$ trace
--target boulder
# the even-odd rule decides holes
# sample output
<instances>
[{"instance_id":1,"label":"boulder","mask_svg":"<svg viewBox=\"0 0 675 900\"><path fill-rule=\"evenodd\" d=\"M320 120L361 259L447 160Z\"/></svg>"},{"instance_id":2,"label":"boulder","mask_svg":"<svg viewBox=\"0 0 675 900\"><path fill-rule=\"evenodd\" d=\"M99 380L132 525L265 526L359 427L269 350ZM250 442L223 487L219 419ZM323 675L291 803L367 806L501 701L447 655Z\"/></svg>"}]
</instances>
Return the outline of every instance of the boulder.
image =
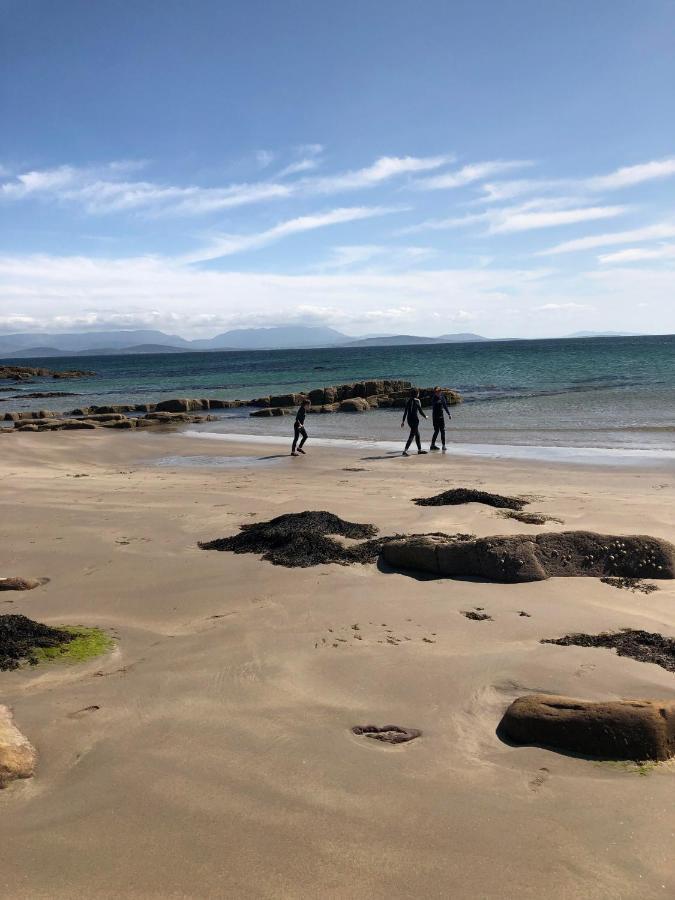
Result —
<instances>
[{"instance_id":1,"label":"boulder","mask_svg":"<svg viewBox=\"0 0 675 900\"><path fill-rule=\"evenodd\" d=\"M40 430L37 425L33 423L18 423L19 427L16 429L23 432L36 432Z\"/></svg>"},{"instance_id":2,"label":"boulder","mask_svg":"<svg viewBox=\"0 0 675 900\"><path fill-rule=\"evenodd\" d=\"M305 395L293 393L294 394L279 395L270 397L270 407L288 407L299 406L302 400L305 399Z\"/></svg>"},{"instance_id":3,"label":"boulder","mask_svg":"<svg viewBox=\"0 0 675 900\"><path fill-rule=\"evenodd\" d=\"M95 412L96 407L87 406L87 407L75 408L68 413L68 415L73 416L88 416Z\"/></svg>"},{"instance_id":4,"label":"boulder","mask_svg":"<svg viewBox=\"0 0 675 900\"><path fill-rule=\"evenodd\" d=\"M130 429L136 427L136 418L123 418L109 421L102 423L103 427L119 429Z\"/></svg>"},{"instance_id":5,"label":"boulder","mask_svg":"<svg viewBox=\"0 0 675 900\"><path fill-rule=\"evenodd\" d=\"M384 380L368 380L364 382L365 390L365 396L385 394L385 384Z\"/></svg>"},{"instance_id":6,"label":"boulder","mask_svg":"<svg viewBox=\"0 0 675 900\"><path fill-rule=\"evenodd\" d=\"M190 399L174 398L156 403L156 412L189 412L203 409L203 401L198 399Z\"/></svg>"},{"instance_id":7,"label":"boulder","mask_svg":"<svg viewBox=\"0 0 675 900\"><path fill-rule=\"evenodd\" d=\"M99 423L80 419L81 420L66 420L61 424L60 429L65 430L92 430L99 427Z\"/></svg>"},{"instance_id":8,"label":"boulder","mask_svg":"<svg viewBox=\"0 0 675 900\"><path fill-rule=\"evenodd\" d=\"M236 403L236 401L217 399L212 398L210 401L210 409L223 409L232 408Z\"/></svg>"},{"instance_id":9,"label":"boulder","mask_svg":"<svg viewBox=\"0 0 675 900\"><path fill-rule=\"evenodd\" d=\"M325 404L320 407L319 412L325 414L335 413L339 410L340 404L338 403L331 403L329 404Z\"/></svg>"},{"instance_id":10,"label":"boulder","mask_svg":"<svg viewBox=\"0 0 675 900\"><path fill-rule=\"evenodd\" d=\"M675 701L631 700L592 702L561 696L542 694L534 694L517 698L508 708L499 725L499 733L514 743L542 745L556 750L609 760L667 760L675 755Z\"/></svg>"},{"instance_id":11,"label":"boulder","mask_svg":"<svg viewBox=\"0 0 675 900\"><path fill-rule=\"evenodd\" d=\"M324 405L330 405L336 402L337 398L337 389L331 386L323 389L324 398L323 401Z\"/></svg>"},{"instance_id":12,"label":"boulder","mask_svg":"<svg viewBox=\"0 0 675 900\"><path fill-rule=\"evenodd\" d=\"M416 535L386 544L382 551L384 560L394 567L424 571L441 576L474 577L509 583L537 581L553 577L589 576L594 577L611 576L675 579L675 546L664 540L641 535L617 537L581 531L530 535L511 535L462 540L440 535Z\"/></svg>"},{"instance_id":13,"label":"boulder","mask_svg":"<svg viewBox=\"0 0 675 900\"><path fill-rule=\"evenodd\" d=\"M86 416L86 420L92 422L105 422L126 420L127 417L121 413L96 413L94 414L90 414Z\"/></svg>"},{"instance_id":14,"label":"boulder","mask_svg":"<svg viewBox=\"0 0 675 900\"><path fill-rule=\"evenodd\" d=\"M8 707L0 705L0 788L4 788L11 780L29 778L34 774L37 758L37 751L14 724L12 714Z\"/></svg>"},{"instance_id":15,"label":"boulder","mask_svg":"<svg viewBox=\"0 0 675 900\"><path fill-rule=\"evenodd\" d=\"M314 389L309 392L308 396L312 404L316 406L320 406L324 404L325 398L325 389Z\"/></svg>"},{"instance_id":16,"label":"boulder","mask_svg":"<svg viewBox=\"0 0 675 900\"><path fill-rule=\"evenodd\" d=\"M155 411L156 407L156 403L144 403L142 404L137 404L133 407L133 411L138 412L151 412Z\"/></svg>"},{"instance_id":17,"label":"boulder","mask_svg":"<svg viewBox=\"0 0 675 900\"><path fill-rule=\"evenodd\" d=\"M339 410L342 412L365 412L370 408L368 403L363 397L354 397L340 401Z\"/></svg>"},{"instance_id":18,"label":"boulder","mask_svg":"<svg viewBox=\"0 0 675 900\"><path fill-rule=\"evenodd\" d=\"M257 407L266 407L270 406L270 397L268 396L266 397L256 398L250 401L249 405Z\"/></svg>"}]
</instances>

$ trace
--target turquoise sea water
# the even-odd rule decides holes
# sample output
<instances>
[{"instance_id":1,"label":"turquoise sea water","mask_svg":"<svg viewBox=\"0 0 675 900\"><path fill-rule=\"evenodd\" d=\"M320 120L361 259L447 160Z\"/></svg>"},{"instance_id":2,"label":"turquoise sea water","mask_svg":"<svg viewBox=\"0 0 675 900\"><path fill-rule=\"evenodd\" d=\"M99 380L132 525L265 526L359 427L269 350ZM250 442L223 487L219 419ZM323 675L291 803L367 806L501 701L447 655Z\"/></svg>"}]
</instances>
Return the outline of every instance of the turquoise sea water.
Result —
<instances>
[{"instance_id":1,"label":"turquoise sea water","mask_svg":"<svg viewBox=\"0 0 675 900\"><path fill-rule=\"evenodd\" d=\"M24 385L14 393L0 393L0 409L44 408L64 410L81 405L155 401L169 397L200 397L245 398L379 377L404 378L423 386L441 384L459 390L465 402L454 408L449 438L455 443L507 444L528 446L675 449L675 335L665 336L514 341L399 347L84 357L7 361L19 364L37 364L59 369L78 368L93 369L97 375L80 380ZM312 416L307 423L315 436L384 440L400 439L400 412L383 410L361 415ZM247 410L234 410L199 428L219 432L272 434L289 431L289 420L250 419ZM22 401L20 394L47 388L77 392L77 397Z\"/></svg>"}]
</instances>

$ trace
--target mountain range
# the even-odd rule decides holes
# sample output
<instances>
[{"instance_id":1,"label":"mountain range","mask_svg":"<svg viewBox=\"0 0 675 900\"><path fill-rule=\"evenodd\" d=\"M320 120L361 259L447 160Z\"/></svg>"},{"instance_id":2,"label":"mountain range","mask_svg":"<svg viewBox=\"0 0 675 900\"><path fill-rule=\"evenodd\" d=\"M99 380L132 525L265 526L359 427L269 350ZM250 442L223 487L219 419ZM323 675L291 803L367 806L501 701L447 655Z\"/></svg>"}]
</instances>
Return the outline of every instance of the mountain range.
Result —
<instances>
[{"instance_id":1,"label":"mountain range","mask_svg":"<svg viewBox=\"0 0 675 900\"><path fill-rule=\"evenodd\" d=\"M412 335L380 335L372 337L354 338L331 328L319 326L277 326L279 327L239 329L231 330L207 339L189 340L154 330L129 330L98 332L66 333L21 333L0 335L0 358L13 358L184 352L226 350L231 351L335 347L374 347L411 344L430 344L489 340L478 335L466 333L442 335L436 338Z\"/></svg>"}]
</instances>

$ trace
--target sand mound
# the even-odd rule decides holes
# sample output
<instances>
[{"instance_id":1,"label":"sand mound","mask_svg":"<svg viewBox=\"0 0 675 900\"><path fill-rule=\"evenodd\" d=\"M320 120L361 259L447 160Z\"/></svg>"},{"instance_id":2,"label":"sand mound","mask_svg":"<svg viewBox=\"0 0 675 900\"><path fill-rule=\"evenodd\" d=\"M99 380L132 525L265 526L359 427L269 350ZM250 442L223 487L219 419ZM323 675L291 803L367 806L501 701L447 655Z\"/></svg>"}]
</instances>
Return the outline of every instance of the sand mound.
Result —
<instances>
[{"instance_id":1,"label":"sand mound","mask_svg":"<svg viewBox=\"0 0 675 900\"><path fill-rule=\"evenodd\" d=\"M38 623L22 615L0 615L0 670L6 670L18 668L22 661L26 660L32 664L36 663L34 651L39 648L55 647L73 640L73 634Z\"/></svg>"},{"instance_id":2,"label":"sand mound","mask_svg":"<svg viewBox=\"0 0 675 900\"><path fill-rule=\"evenodd\" d=\"M609 760L666 760L675 754L675 701L627 700L601 703L543 694L535 694L516 699L507 710L499 726L498 733L515 743L540 745L573 753Z\"/></svg>"},{"instance_id":3,"label":"sand mound","mask_svg":"<svg viewBox=\"0 0 675 900\"><path fill-rule=\"evenodd\" d=\"M618 655L628 657L638 661L656 664L671 672L675 672L675 639L664 637L657 633L651 633L640 630L624 629L617 633L603 633L596 635L592 635L580 633L572 634L556 639L544 639L540 642L565 646L595 647L612 649L616 649Z\"/></svg>"},{"instance_id":4,"label":"sand mound","mask_svg":"<svg viewBox=\"0 0 675 900\"><path fill-rule=\"evenodd\" d=\"M382 551L384 560L394 567L423 571L442 576L474 576L502 582L525 582L542 580L553 577L588 576L596 577L611 576L638 578L675 578L675 547L667 541L646 536L617 537L581 531L487 537L473 540L448 539L433 535L412 536L384 544Z\"/></svg>"},{"instance_id":5,"label":"sand mound","mask_svg":"<svg viewBox=\"0 0 675 900\"><path fill-rule=\"evenodd\" d=\"M459 505L474 502L483 504L498 508L521 510L529 501L519 498L514 498L488 492L467 488L455 488L427 498L415 498L414 501L417 505L424 506Z\"/></svg>"}]
</instances>

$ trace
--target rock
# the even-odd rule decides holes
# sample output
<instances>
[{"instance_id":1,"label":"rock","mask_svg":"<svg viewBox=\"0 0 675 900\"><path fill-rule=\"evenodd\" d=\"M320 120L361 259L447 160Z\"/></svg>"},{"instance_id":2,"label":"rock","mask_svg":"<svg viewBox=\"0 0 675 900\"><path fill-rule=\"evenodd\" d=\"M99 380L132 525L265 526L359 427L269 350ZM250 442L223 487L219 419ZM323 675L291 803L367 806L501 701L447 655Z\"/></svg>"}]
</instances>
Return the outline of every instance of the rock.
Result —
<instances>
[{"instance_id":1,"label":"rock","mask_svg":"<svg viewBox=\"0 0 675 900\"><path fill-rule=\"evenodd\" d=\"M66 420L61 425L59 430L92 430L99 427L99 423L91 421L81 420Z\"/></svg>"},{"instance_id":2,"label":"rock","mask_svg":"<svg viewBox=\"0 0 675 900\"><path fill-rule=\"evenodd\" d=\"M286 414L286 411L284 409L277 407L267 407L258 409L250 413L250 416L255 417L271 417L282 416Z\"/></svg>"},{"instance_id":3,"label":"rock","mask_svg":"<svg viewBox=\"0 0 675 900\"><path fill-rule=\"evenodd\" d=\"M24 381L33 377L72 378L83 377L95 375L95 372L74 370L66 371L56 371L44 368L40 368L20 366L12 366L0 365L0 379L10 379L18 381Z\"/></svg>"},{"instance_id":4,"label":"rock","mask_svg":"<svg viewBox=\"0 0 675 900\"><path fill-rule=\"evenodd\" d=\"M370 408L368 403L364 398L358 397L352 397L354 398L346 399L341 401L339 407L339 412L365 412Z\"/></svg>"},{"instance_id":5,"label":"rock","mask_svg":"<svg viewBox=\"0 0 675 900\"><path fill-rule=\"evenodd\" d=\"M173 398L156 404L156 412L189 412L203 409L203 401L196 399L179 399Z\"/></svg>"},{"instance_id":6,"label":"rock","mask_svg":"<svg viewBox=\"0 0 675 900\"><path fill-rule=\"evenodd\" d=\"M270 398L270 407L290 407L299 406L303 399L305 399L305 395L293 393L284 395L272 396Z\"/></svg>"},{"instance_id":7,"label":"rock","mask_svg":"<svg viewBox=\"0 0 675 900\"><path fill-rule=\"evenodd\" d=\"M4 577L0 579L0 591L16 590L19 591L32 590L46 583L46 579L19 577Z\"/></svg>"},{"instance_id":8,"label":"rock","mask_svg":"<svg viewBox=\"0 0 675 900\"><path fill-rule=\"evenodd\" d=\"M37 425L33 423L29 423L23 424L19 423L20 427L15 429L24 432L36 432L40 430Z\"/></svg>"},{"instance_id":9,"label":"rock","mask_svg":"<svg viewBox=\"0 0 675 900\"><path fill-rule=\"evenodd\" d=\"M507 583L536 581L554 577L588 576L599 577L607 575L672 579L675 575L675 546L664 540L645 536L617 537L581 531L555 533L497 536L467 540L450 539L436 535L420 535L393 541L383 547L383 559L394 567L425 571L441 576L474 576Z\"/></svg>"},{"instance_id":10,"label":"rock","mask_svg":"<svg viewBox=\"0 0 675 900\"><path fill-rule=\"evenodd\" d=\"M338 412L340 405L339 403L331 403L329 404L325 404L321 406L319 412L325 414Z\"/></svg>"},{"instance_id":11,"label":"rock","mask_svg":"<svg viewBox=\"0 0 675 900\"><path fill-rule=\"evenodd\" d=\"M258 407L266 407L270 406L270 397L268 396L254 399L249 401L248 405Z\"/></svg>"},{"instance_id":12,"label":"rock","mask_svg":"<svg viewBox=\"0 0 675 900\"><path fill-rule=\"evenodd\" d=\"M323 404L326 405L331 405L335 403L337 399L337 389L334 387L326 387L323 391L324 395Z\"/></svg>"},{"instance_id":13,"label":"rock","mask_svg":"<svg viewBox=\"0 0 675 900\"><path fill-rule=\"evenodd\" d=\"M7 706L0 705L0 788L5 788L12 780L29 778L34 774L37 758L37 752L33 746L14 724L11 712Z\"/></svg>"},{"instance_id":14,"label":"rock","mask_svg":"<svg viewBox=\"0 0 675 900\"><path fill-rule=\"evenodd\" d=\"M104 428L127 429L136 428L136 418L123 418L121 419L116 419L108 421L102 423Z\"/></svg>"},{"instance_id":15,"label":"rock","mask_svg":"<svg viewBox=\"0 0 675 900\"><path fill-rule=\"evenodd\" d=\"M547 694L535 694L518 698L509 706L499 726L500 733L515 743L540 745L567 752L609 760L666 760L675 755L675 701L627 700L604 702L591 702Z\"/></svg>"},{"instance_id":16,"label":"rock","mask_svg":"<svg viewBox=\"0 0 675 900\"><path fill-rule=\"evenodd\" d=\"M75 408L69 412L69 416L88 416L96 411L96 407L87 406L87 407Z\"/></svg>"},{"instance_id":17,"label":"rock","mask_svg":"<svg viewBox=\"0 0 675 900\"><path fill-rule=\"evenodd\" d=\"M121 413L96 413L94 414L90 414L86 416L86 420L92 422L106 422L126 420L127 417Z\"/></svg>"},{"instance_id":18,"label":"rock","mask_svg":"<svg viewBox=\"0 0 675 900\"><path fill-rule=\"evenodd\" d=\"M325 398L325 389L314 389L309 392L308 396L310 400L313 405L320 406L324 404Z\"/></svg>"},{"instance_id":19,"label":"rock","mask_svg":"<svg viewBox=\"0 0 675 900\"><path fill-rule=\"evenodd\" d=\"M154 412L156 409L156 403L144 403L142 404L136 404L133 409L133 411L138 412Z\"/></svg>"}]
</instances>

